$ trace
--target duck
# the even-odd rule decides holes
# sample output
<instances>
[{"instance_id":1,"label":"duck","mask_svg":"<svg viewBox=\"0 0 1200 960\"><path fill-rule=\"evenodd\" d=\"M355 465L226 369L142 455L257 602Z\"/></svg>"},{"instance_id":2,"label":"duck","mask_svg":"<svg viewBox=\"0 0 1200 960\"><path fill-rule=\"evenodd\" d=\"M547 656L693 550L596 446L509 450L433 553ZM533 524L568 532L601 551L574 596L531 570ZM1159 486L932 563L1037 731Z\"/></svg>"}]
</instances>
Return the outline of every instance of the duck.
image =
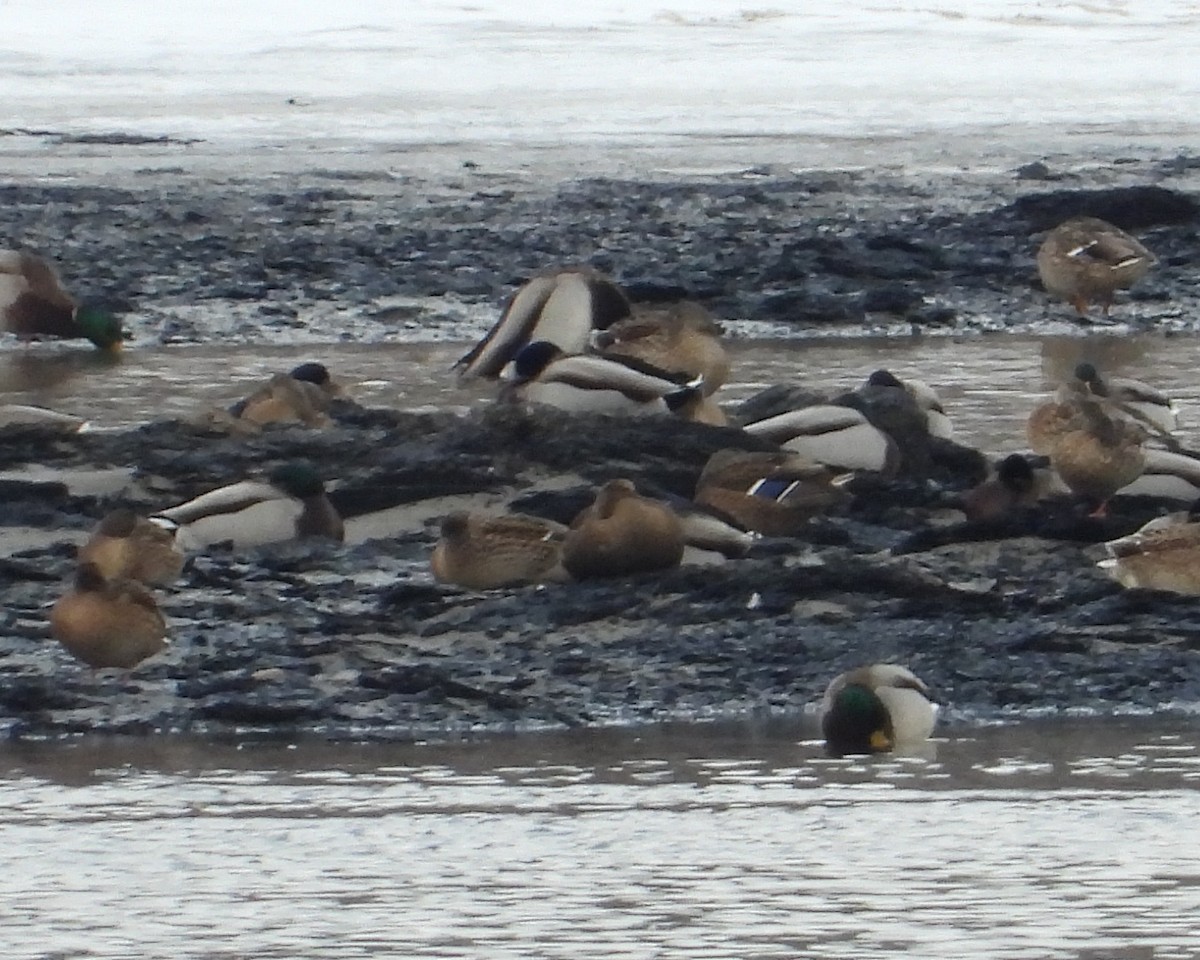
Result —
<instances>
[{"instance_id":1,"label":"duck","mask_svg":"<svg viewBox=\"0 0 1200 960\"><path fill-rule=\"evenodd\" d=\"M753 452L733 449L723 449L711 454L696 483L695 501L720 511L745 528L766 536L795 536L813 516L849 499L849 495L843 488L852 475L838 471L790 451Z\"/></svg>"},{"instance_id":2,"label":"duck","mask_svg":"<svg viewBox=\"0 0 1200 960\"><path fill-rule=\"evenodd\" d=\"M42 429L50 432L66 434L77 433L88 429L88 422L83 418L53 410L42 406L21 404L0 404L0 428L11 426Z\"/></svg>"},{"instance_id":3,"label":"duck","mask_svg":"<svg viewBox=\"0 0 1200 960\"><path fill-rule=\"evenodd\" d=\"M1115 225L1094 217L1073 217L1051 230L1039 248L1036 258L1038 273L1047 292L1072 304L1081 318L1087 315L1090 304L1099 302L1104 316L1108 316L1116 289L1128 289L1143 276L1156 261L1152 253L1138 241Z\"/></svg>"},{"instance_id":4,"label":"duck","mask_svg":"<svg viewBox=\"0 0 1200 960\"><path fill-rule=\"evenodd\" d=\"M259 425L274 423L299 422L307 426L317 427L329 425L327 411L333 399L342 394L341 387L332 378L326 366L318 362L306 362L295 367L288 373L274 375L268 383L231 407L230 412L235 418Z\"/></svg>"},{"instance_id":5,"label":"duck","mask_svg":"<svg viewBox=\"0 0 1200 960\"><path fill-rule=\"evenodd\" d=\"M50 337L66 339L87 339L97 348L114 354L123 348L123 331L119 319L110 311L96 304L80 304L65 289L54 266L44 258L28 250L0 250L0 307L3 329L22 338Z\"/></svg>"},{"instance_id":6,"label":"duck","mask_svg":"<svg viewBox=\"0 0 1200 960\"><path fill-rule=\"evenodd\" d=\"M579 354L567 355L554 343L538 340L520 349L513 363L515 379L506 385L505 395L511 399L550 406L572 413L597 413L617 415L661 415L675 413L686 418L704 397L701 383L696 380L682 384L665 372L630 358Z\"/></svg>"},{"instance_id":7,"label":"duck","mask_svg":"<svg viewBox=\"0 0 1200 960\"><path fill-rule=\"evenodd\" d=\"M887 369L878 369L870 374L860 390L861 392L870 388L886 388L902 390L923 417L923 429L928 436L951 440L954 434L953 425L948 416L940 397L932 386L923 380L912 378L900 379Z\"/></svg>"},{"instance_id":8,"label":"duck","mask_svg":"<svg viewBox=\"0 0 1200 960\"><path fill-rule=\"evenodd\" d=\"M631 317L617 321L593 336L593 346L604 356L631 357L688 380L701 379L705 395L710 396L727 381L731 368L730 358L721 341L722 329L710 312L694 301L681 301L670 306L659 308L638 308Z\"/></svg>"},{"instance_id":9,"label":"duck","mask_svg":"<svg viewBox=\"0 0 1200 960\"><path fill-rule=\"evenodd\" d=\"M878 663L848 671L835 677L827 687L820 708L820 723L827 750L833 756L880 753L921 744L929 738L935 724L937 708L928 686L905 666L889 663Z\"/></svg>"},{"instance_id":10,"label":"duck","mask_svg":"<svg viewBox=\"0 0 1200 960\"><path fill-rule=\"evenodd\" d=\"M1132 534L1109 541L1105 545L1107 557L1098 562L1098 566L1124 587L1167 591L1187 595L1200 595L1200 511L1195 503L1187 514L1156 518Z\"/></svg>"},{"instance_id":11,"label":"duck","mask_svg":"<svg viewBox=\"0 0 1200 960\"><path fill-rule=\"evenodd\" d=\"M901 451L892 436L871 423L861 411L847 406L828 404L819 404L779 414L744 425L743 429L751 435L769 440L808 459L840 471L874 471L889 477L897 474L901 461Z\"/></svg>"},{"instance_id":12,"label":"duck","mask_svg":"<svg viewBox=\"0 0 1200 960\"><path fill-rule=\"evenodd\" d=\"M576 516L564 538L562 552L564 567L573 578L579 580L601 577L616 577L673 568L681 562L685 543L683 526L679 518L667 504L640 495L631 480L619 478L608 481L599 488L593 503Z\"/></svg>"},{"instance_id":13,"label":"duck","mask_svg":"<svg viewBox=\"0 0 1200 960\"><path fill-rule=\"evenodd\" d=\"M537 274L521 286L509 300L497 322L477 344L453 365L461 381L498 378L523 346L538 340L552 342L566 354L584 353L595 331L606 329L614 323L631 315L632 307L624 290L608 276L588 266L577 265L551 268Z\"/></svg>"},{"instance_id":14,"label":"duck","mask_svg":"<svg viewBox=\"0 0 1200 960\"><path fill-rule=\"evenodd\" d=\"M984 522L1002 519L1023 508L1035 505L1047 492L1048 479L1038 477L1038 472L1024 455L1013 453L1004 458L995 466L994 474L964 493L959 500L959 506L968 521Z\"/></svg>"},{"instance_id":15,"label":"duck","mask_svg":"<svg viewBox=\"0 0 1200 960\"><path fill-rule=\"evenodd\" d=\"M1099 401L1085 398L1076 404L1076 416L1062 428L1051 444L1048 454L1051 466L1068 489L1094 507L1093 516L1105 516L1107 502L1117 491L1136 480L1144 471L1146 460L1144 445L1145 431L1139 426L1112 415Z\"/></svg>"},{"instance_id":16,"label":"duck","mask_svg":"<svg viewBox=\"0 0 1200 960\"><path fill-rule=\"evenodd\" d=\"M1200 459L1189 455L1148 446L1144 449L1145 465L1141 475L1118 490L1117 494L1123 496L1140 496L1153 497L1190 503L1200 497Z\"/></svg>"},{"instance_id":17,"label":"duck","mask_svg":"<svg viewBox=\"0 0 1200 960\"><path fill-rule=\"evenodd\" d=\"M473 590L486 590L517 585L570 579L562 565L562 543L566 527L555 522L523 514L489 515L477 512L455 511L441 520L440 538L431 555L431 568L436 580Z\"/></svg>"},{"instance_id":18,"label":"duck","mask_svg":"<svg viewBox=\"0 0 1200 960\"><path fill-rule=\"evenodd\" d=\"M72 587L54 603L49 615L51 633L73 657L95 668L115 668L130 669L166 648L166 622L153 596L145 586L134 580L121 579L107 580L94 563L83 563L77 568Z\"/></svg>"},{"instance_id":19,"label":"duck","mask_svg":"<svg viewBox=\"0 0 1200 960\"><path fill-rule=\"evenodd\" d=\"M1155 433L1169 435L1178 428L1178 417L1171 399L1161 391L1140 380L1116 377L1102 377L1094 364L1082 361L1074 369L1074 378L1087 385L1091 394L1109 399L1121 412L1146 425Z\"/></svg>"},{"instance_id":20,"label":"duck","mask_svg":"<svg viewBox=\"0 0 1200 960\"><path fill-rule=\"evenodd\" d=\"M78 549L78 562L94 565L106 580L131 579L149 585L170 584L179 577L186 559L172 532L164 525L139 516L130 508L118 508L105 515L87 541Z\"/></svg>"},{"instance_id":21,"label":"duck","mask_svg":"<svg viewBox=\"0 0 1200 960\"><path fill-rule=\"evenodd\" d=\"M310 464L298 461L279 465L264 480L250 479L215 489L182 504L160 511L150 518L173 531L177 544L186 551L202 550L211 545L228 542L238 549L308 537L323 537L340 542L345 538L343 521L326 495L324 484Z\"/></svg>"}]
</instances>

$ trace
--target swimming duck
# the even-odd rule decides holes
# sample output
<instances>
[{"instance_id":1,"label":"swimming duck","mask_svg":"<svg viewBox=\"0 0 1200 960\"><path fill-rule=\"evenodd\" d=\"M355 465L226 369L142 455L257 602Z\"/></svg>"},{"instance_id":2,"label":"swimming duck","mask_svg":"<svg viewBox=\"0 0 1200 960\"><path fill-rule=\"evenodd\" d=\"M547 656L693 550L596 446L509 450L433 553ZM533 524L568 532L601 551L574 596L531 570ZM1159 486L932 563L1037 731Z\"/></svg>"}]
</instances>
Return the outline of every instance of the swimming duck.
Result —
<instances>
[{"instance_id":1,"label":"swimming duck","mask_svg":"<svg viewBox=\"0 0 1200 960\"><path fill-rule=\"evenodd\" d=\"M825 693L820 710L821 727L828 752L836 756L885 752L900 747L917 745L928 739L934 727L936 708L928 687L907 668L894 664L875 664L843 673L832 680Z\"/></svg>"},{"instance_id":2,"label":"swimming duck","mask_svg":"<svg viewBox=\"0 0 1200 960\"><path fill-rule=\"evenodd\" d=\"M632 357L667 372L680 375L687 380L702 379L704 394L711 395L727 380L730 370L730 359L721 341L722 328L710 313L697 302L683 301L668 307L651 309L640 308L630 317L618 321L594 336L594 346L605 356Z\"/></svg>"},{"instance_id":3,"label":"swimming duck","mask_svg":"<svg viewBox=\"0 0 1200 960\"><path fill-rule=\"evenodd\" d=\"M1152 432L1169 434L1178 427L1177 415L1170 398L1152 386L1136 379L1115 377L1102 377L1093 363L1084 362L1077 365L1074 370L1074 377L1086 385L1092 394L1109 399L1119 410L1151 428Z\"/></svg>"},{"instance_id":4,"label":"swimming duck","mask_svg":"<svg viewBox=\"0 0 1200 960\"><path fill-rule=\"evenodd\" d=\"M1200 513L1194 508L1184 516L1156 518L1134 533L1108 542L1105 546L1109 556L1097 564L1124 587L1161 590L1190 595L1200 595Z\"/></svg>"},{"instance_id":5,"label":"swimming duck","mask_svg":"<svg viewBox=\"0 0 1200 960\"><path fill-rule=\"evenodd\" d=\"M185 550L199 550L214 544L228 542L238 549L269 543L318 536L340 541L344 538L343 522L326 495L324 485L311 466L300 461L275 467L266 480L247 480L213 490L183 504L161 511L152 518L173 530L178 545Z\"/></svg>"},{"instance_id":6,"label":"swimming duck","mask_svg":"<svg viewBox=\"0 0 1200 960\"><path fill-rule=\"evenodd\" d=\"M563 565L574 579L621 576L670 568L680 564L684 548L684 534L680 520L667 504L638 495L632 482L625 478L607 481L598 491L594 502L573 520L563 542Z\"/></svg>"},{"instance_id":7,"label":"swimming duck","mask_svg":"<svg viewBox=\"0 0 1200 960\"><path fill-rule=\"evenodd\" d=\"M475 590L484 590L515 585L569 579L561 564L562 542L566 528L555 522L521 514L512 514L495 516L457 511L444 518L441 523L441 536L431 555L431 568L437 580Z\"/></svg>"},{"instance_id":8,"label":"swimming duck","mask_svg":"<svg viewBox=\"0 0 1200 960\"><path fill-rule=\"evenodd\" d=\"M767 536L794 536L812 517L849 498L849 494L841 488L851 476L792 452L755 452L727 449L715 452L708 460L697 482L695 498L697 503L712 507L729 516L746 528Z\"/></svg>"},{"instance_id":9,"label":"swimming duck","mask_svg":"<svg viewBox=\"0 0 1200 960\"><path fill-rule=\"evenodd\" d=\"M55 269L48 261L28 251L0 250L0 310L3 316L3 329L20 337L29 338L44 336L68 339L87 338L98 348L115 352L123 347L121 322L110 312L95 305L80 304L65 290Z\"/></svg>"},{"instance_id":10,"label":"swimming duck","mask_svg":"<svg viewBox=\"0 0 1200 960\"><path fill-rule=\"evenodd\" d=\"M513 363L515 379L507 388L508 395L528 402L552 406L568 412L637 415L677 413L685 417L703 397L702 385L697 381L682 383L670 378L668 374L633 359L592 355L565 355L558 346L548 341L535 341L520 350Z\"/></svg>"},{"instance_id":11,"label":"swimming duck","mask_svg":"<svg viewBox=\"0 0 1200 960\"><path fill-rule=\"evenodd\" d=\"M1089 217L1075 217L1052 229L1039 248L1036 259L1039 276L1047 292L1071 303L1080 316L1086 316L1090 302L1099 302L1106 317L1116 290L1131 287L1155 262L1155 258L1146 247L1121 229L1101 219Z\"/></svg>"},{"instance_id":12,"label":"swimming duck","mask_svg":"<svg viewBox=\"0 0 1200 960\"><path fill-rule=\"evenodd\" d=\"M988 521L1001 519L1022 508L1032 506L1045 494L1047 484L1044 479L1040 480L1035 469L1028 459L1020 454L1011 454L1003 459L996 467L994 475L965 492L958 502L968 521Z\"/></svg>"},{"instance_id":13,"label":"swimming duck","mask_svg":"<svg viewBox=\"0 0 1200 960\"><path fill-rule=\"evenodd\" d=\"M299 422L309 426L325 426L330 422L326 412L332 400L342 392L340 386L333 381L325 365L317 362L307 362L296 367L287 374L275 374L268 383L233 406L229 412L236 418L259 425L280 422Z\"/></svg>"},{"instance_id":14,"label":"swimming duck","mask_svg":"<svg viewBox=\"0 0 1200 960\"><path fill-rule=\"evenodd\" d=\"M131 579L147 584L166 584L174 582L181 572L185 558L172 532L164 525L139 517L131 509L121 508L107 514L78 553L80 563L94 565L106 580Z\"/></svg>"},{"instance_id":15,"label":"swimming duck","mask_svg":"<svg viewBox=\"0 0 1200 960\"><path fill-rule=\"evenodd\" d=\"M564 354L583 353L587 348L594 330L602 330L631 313L630 303L624 292L613 280L586 265L549 269L536 275L519 288L507 304L500 318L483 339L454 365L461 379L498 377L522 347L539 339L557 345Z\"/></svg>"},{"instance_id":16,"label":"swimming duck","mask_svg":"<svg viewBox=\"0 0 1200 960\"><path fill-rule=\"evenodd\" d=\"M871 470L892 477L899 470L901 459L899 447L890 435L872 424L862 412L847 406L822 404L782 413L744 426L746 432L772 441L811 460L839 470Z\"/></svg>"},{"instance_id":17,"label":"swimming duck","mask_svg":"<svg viewBox=\"0 0 1200 960\"><path fill-rule=\"evenodd\" d=\"M151 593L140 582L129 580L106 580L94 564L84 562L77 570L72 588L55 602L49 616L51 633L74 657L96 668L130 668L167 647L166 623Z\"/></svg>"}]
</instances>

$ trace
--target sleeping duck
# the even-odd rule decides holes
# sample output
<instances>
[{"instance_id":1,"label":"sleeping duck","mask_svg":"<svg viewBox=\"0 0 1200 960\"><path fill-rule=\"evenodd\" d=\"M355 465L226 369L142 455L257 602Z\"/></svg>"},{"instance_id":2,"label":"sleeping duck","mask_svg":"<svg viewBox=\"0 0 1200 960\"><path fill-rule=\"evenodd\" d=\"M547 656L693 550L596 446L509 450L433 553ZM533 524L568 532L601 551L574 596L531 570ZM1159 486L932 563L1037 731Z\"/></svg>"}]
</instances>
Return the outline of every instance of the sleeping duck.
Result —
<instances>
[{"instance_id":1,"label":"sleeping duck","mask_svg":"<svg viewBox=\"0 0 1200 960\"><path fill-rule=\"evenodd\" d=\"M159 512L152 519L173 531L178 545L186 551L201 550L211 545L228 542L236 549L308 537L324 537L341 542L344 538L344 523L326 495L324 485L310 464L294 462L275 467L265 480L246 480L216 489L187 502Z\"/></svg>"},{"instance_id":2,"label":"sleeping duck","mask_svg":"<svg viewBox=\"0 0 1200 960\"><path fill-rule=\"evenodd\" d=\"M550 406L572 413L597 413L618 415L677 414L686 418L704 398L701 381L681 383L665 372L630 358L578 354L567 355L556 345L548 341L535 341L520 350L513 363L515 379L505 387L508 398Z\"/></svg>"},{"instance_id":3,"label":"sleeping duck","mask_svg":"<svg viewBox=\"0 0 1200 960\"><path fill-rule=\"evenodd\" d=\"M586 351L594 331L603 330L631 313L630 303L623 290L613 281L587 265L548 269L536 275L519 288L507 304L500 318L483 339L454 365L461 379L497 378L525 345L540 340L555 344L564 354L577 354Z\"/></svg>"},{"instance_id":4,"label":"sleeping duck","mask_svg":"<svg viewBox=\"0 0 1200 960\"><path fill-rule=\"evenodd\" d=\"M1109 399L1117 409L1150 428L1152 433L1170 434L1178 427L1178 419L1171 399L1155 388L1139 380L1117 377L1102 377L1093 363L1083 362L1074 367L1074 377L1086 385L1092 394Z\"/></svg>"},{"instance_id":5,"label":"sleeping duck","mask_svg":"<svg viewBox=\"0 0 1200 960\"><path fill-rule=\"evenodd\" d=\"M522 514L489 515L459 511L446 516L441 523L441 536L431 555L431 566L435 579L474 590L483 590L516 585L569 579L561 564L562 542L566 528L554 522Z\"/></svg>"},{"instance_id":6,"label":"sleeping duck","mask_svg":"<svg viewBox=\"0 0 1200 960\"><path fill-rule=\"evenodd\" d=\"M848 406L821 404L779 414L744 426L746 432L772 441L810 460L841 471L860 470L876 471L888 476L894 476L901 463L900 449L890 435L872 424L863 413Z\"/></svg>"},{"instance_id":7,"label":"sleeping duck","mask_svg":"<svg viewBox=\"0 0 1200 960\"><path fill-rule=\"evenodd\" d=\"M1039 276L1047 292L1071 303L1080 316L1086 316L1090 303L1101 303L1103 314L1107 317L1116 290L1129 288L1146 273L1155 262L1155 258L1145 246L1116 226L1098 218L1076 216L1050 231L1039 248L1036 259Z\"/></svg>"},{"instance_id":8,"label":"sleeping duck","mask_svg":"<svg viewBox=\"0 0 1200 960\"><path fill-rule=\"evenodd\" d=\"M1124 587L1168 591L1188 595L1200 595L1200 512L1194 506L1187 515L1157 518L1132 534L1105 543L1108 557L1097 564Z\"/></svg>"},{"instance_id":9,"label":"sleeping duck","mask_svg":"<svg viewBox=\"0 0 1200 960\"><path fill-rule=\"evenodd\" d=\"M820 709L820 723L827 750L832 756L878 753L921 744L932 734L937 711L928 687L907 668L894 664L875 664L846 672L833 679L826 690Z\"/></svg>"},{"instance_id":10,"label":"sleeping duck","mask_svg":"<svg viewBox=\"0 0 1200 960\"><path fill-rule=\"evenodd\" d=\"M53 266L46 260L28 251L0 250L0 310L3 314L2 329L23 338L50 337L68 339L87 339L100 349L115 352L123 347L123 334L120 320L110 312L95 305L78 303L64 288Z\"/></svg>"},{"instance_id":11,"label":"sleeping duck","mask_svg":"<svg viewBox=\"0 0 1200 960\"><path fill-rule=\"evenodd\" d=\"M563 565L573 578L615 577L670 568L679 565L685 546L683 527L678 517L668 505L639 495L632 482L626 479L609 480L598 491L593 504L583 510L572 522L563 542Z\"/></svg>"},{"instance_id":12,"label":"sleeping duck","mask_svg":"<svg viewBox=\"0 0 1200 960\"><path fill-rule=\"evenodd\" d=\"M795 536L812 517L850 498L842 488L850 476L791 452L755 452L727 449L715 452L708 460L696 484L695 502L717 509L747 529L768 536Z\"/></svg>"},{"instance_id":13,"label":"sleeping duck","mask_svg":"<svg viewBox=\"0 0 1200 960\"><path fill-rule=\"evenodd\" d=\"M51 633L74 657L95 668L130 668L167 647L166 623L152 595L140 582L120 579L106 580L94 564L84 563L78 567L72 587L52 607L49 617Z\"/></svg>"}]
</instances>

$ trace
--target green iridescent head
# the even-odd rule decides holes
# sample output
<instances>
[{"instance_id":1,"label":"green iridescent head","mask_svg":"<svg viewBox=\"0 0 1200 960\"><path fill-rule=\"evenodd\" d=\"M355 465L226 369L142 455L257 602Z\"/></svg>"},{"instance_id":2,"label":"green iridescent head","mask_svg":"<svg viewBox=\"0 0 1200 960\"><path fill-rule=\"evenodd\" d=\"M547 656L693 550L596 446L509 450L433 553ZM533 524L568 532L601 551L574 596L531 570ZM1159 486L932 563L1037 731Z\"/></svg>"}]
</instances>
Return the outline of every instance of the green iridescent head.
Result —
<instances>
[{"instance_id":1,"label":"green iridescent head","mask_svg":"<svg viewBox=\"0 0 1200 960\"><path fill-rule=\"evenodd\" d=\"M120 321L114 314L103 308L83 304L75 311L75 320L84 336L100 349L115 351L121 350L123 345L123 333Z\"/></svg>"}]
</instances>

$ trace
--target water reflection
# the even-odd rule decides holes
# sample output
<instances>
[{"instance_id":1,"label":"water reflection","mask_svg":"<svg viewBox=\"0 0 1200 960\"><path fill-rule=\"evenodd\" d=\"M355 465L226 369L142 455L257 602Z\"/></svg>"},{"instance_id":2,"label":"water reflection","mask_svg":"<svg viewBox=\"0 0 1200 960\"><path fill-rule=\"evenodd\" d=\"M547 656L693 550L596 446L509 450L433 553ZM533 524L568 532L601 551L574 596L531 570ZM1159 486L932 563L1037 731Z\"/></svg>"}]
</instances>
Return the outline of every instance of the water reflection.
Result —
<instances>
[{"instance_id":1,"label":"water reflection","mask_svg":"<svg viewBox=\"0 0 1200 960\"><path fill-rule=\"evenodd\" d=\"M938 744L937 759L824 759L816 740L797 740L796 722L499 738L480 743L353 747L320 744L217 747L187 741L9 746L0 756L0 818L6 838L0 900L8 956L181 957L767 957L1196 957L1192 924L1200 899L1190 825L1200 812L1195 780L1200 756L1186 723L1079 721L988 728Z\"/></svg>"}]
</instances>

